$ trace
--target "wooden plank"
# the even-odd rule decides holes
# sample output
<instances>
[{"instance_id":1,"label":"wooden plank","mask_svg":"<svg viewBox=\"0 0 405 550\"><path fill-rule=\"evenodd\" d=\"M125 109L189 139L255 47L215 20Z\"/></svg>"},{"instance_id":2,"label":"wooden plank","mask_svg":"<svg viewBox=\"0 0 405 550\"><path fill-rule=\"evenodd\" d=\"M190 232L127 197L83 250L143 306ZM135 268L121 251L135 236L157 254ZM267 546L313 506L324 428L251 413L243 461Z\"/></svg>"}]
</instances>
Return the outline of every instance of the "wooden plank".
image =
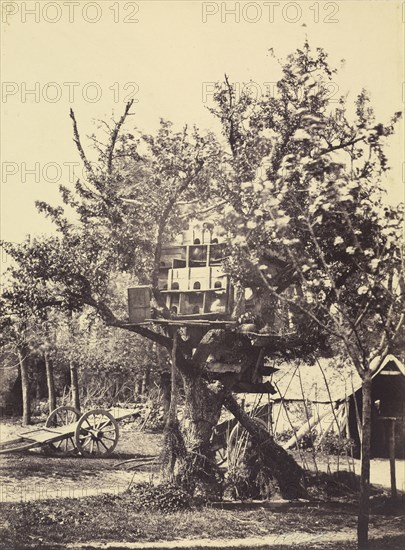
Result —
<instances>
[{"instance_id":1,"label":"wooden plank","mask_svg":"<svg viewBox=\"0 0 405 550\"><path fill-rule=\"evenodd\" d=\"M390 470L391 492L391 499L396 502L397 498L396 477L395 464L395 420L390 419L388 428L389 430L389 450Z\"/></svg>"},{"instance_id":2,"label":"wooden plank","mask_svg":"<svg viewBox=\"0 0 405 550\"><path fill-rule=\"evenodd\" d=\"M276 392L273 386L270 382L258 383L252 383L245 381L239 381L232 390L236 393L266 393L275 394Z\"/></svg>"},{"instance_id":3,"label":"wooden plank","mask_svg":"<svg viewBox=\"0 0 405 550\"><path fill-rule=\"evenodd\" d=\"M265 366L260 367L259 371L261 375L265 376L269 376L275 372L276 372L280 369L278 369L268 366L265 365Z\"/></svg>"},{"instance_id":4,"label":"wooden plank","mask_svg":"<svg viewBox=\"0 0 405 550\"><path fill-rule=\"evenodd\" d=\"M398 371L394 371L385 370L381 371L379 373L380 376L398 376L402 374Z\"/></svg>"},{"instance_id":5,"label":"wooden plank","mask_svg":"<svg viewBox=\"0 0 405 550\"><path fill-rule=\"evenodd\" d=\"M44 444L62 439L68 435L74 433L74 427L72 430L72 425L67 426L62 427L64 428L68 428L69 431L64 430L64 431L51 430L45 429L41 429L34 433L32 431L28 437L24 437L24 439L41 444Z\"/></svg>"},{"instance_id":6,"label":"wooden plank","mask_svg":"<svg viewBox=\"0 0 405 550\"><path fill-rule=\"evenodd\" d=\"M129 317L130 321L134 323L138 323L143 321L150 316L151 310L150 306L151 294L151 290L149 286L136 286L138 287L128 288L128 307Z\"/></svg>"},{"instance_id":7,"label":"wooden plank","mask_svg":"<svg viewBox=\"0 0 405 550\"><path fill-rule=\"evenodd\" d=\"M16 447L10 446L9 448L1 449L0 451L0 455L2 454L6 454L16 452L18 452L41 446L41 443L29 441L23 445L20 445Z\"/></svg>"},{"instance_id":8,"label":"wooden plank","mask_svg":"<svg viewBox=\"0 0 405 550\"><path fill-rule=\"evenodd\" d=\"M242 368L242 364L239 363L235 364L226 363L218 362L210 362L206 364L206 367L209 372L220 373L227 373L231 372L236 373L240 373Z\"/></svg>"},{"instance_id":9,"label":"wooden plank","mask_svg":"<svg viewBox=\"0 0 405 550\"><path fill-rule=\"evenodd\" d=\"M8 445L12 445L23 442L25 438L19 437L17 438L6 440L0 443L0 449L7 447Z\"/></svg>"},{"instance_id":10,"label":"wooden plank","mask_svg":"<svg viewBox=\"0 0 405 550\"><path fill-rule=\"evenodd\" d=\"M76 420L76 422L66 425L58 427L48 427L38 428L34 430L20 434L24 439L32 439L36 435L41 434L48 433L51 438L53 434L54 435L65 435L74 432L78 423Z\"/></svg>"},{"instance_id":11,"label":"wooden plank","mask_svg":"<svg viewBox=\"0 0 405 550\"><path fill-rule=\"evenodd\" d=\"M203 293L205 294L211 292L221 293L225 293L226 289L222 287L220 288L210 288L188 289L175 289L161 290L160 293L163 294L194 294Z\"/></svg>"},{"instance_id":12,"label":"wooden plank","mask_svg":"<svg viewBox=\"0 0 405 550\"><path fill-rule=\"evenodd\" d=\"M320 416L315 414L310 420L306 420L301 426L288 441L281 446L286 450L287 450L297 443L309 432L323 420L328 416L333 414L333 410L328 410ZM333 424L334 420L333 418L332 425Z\"/></svg>"},{"instance_id":13,"label":"wooden plank","mask_svg":"<svg viewBox=\"0 0 405 550\"><path fill-rule=\"evenodd\" d=\"M202 315L196 314L189 314L186 319L181 317L174 319L147 319L145 323L141 324L148 324L152 323L159 324L177 325L184 326L196 326L203 325L201 326L222 325L235 325L237 321L227 320L203 319ZM204 316L216 316L219 314L213 313L205 313ZM131 323L128 323L127 326L131 326ZM198 319L198 317L202 317Z\"/></svg>"}]
</instances>

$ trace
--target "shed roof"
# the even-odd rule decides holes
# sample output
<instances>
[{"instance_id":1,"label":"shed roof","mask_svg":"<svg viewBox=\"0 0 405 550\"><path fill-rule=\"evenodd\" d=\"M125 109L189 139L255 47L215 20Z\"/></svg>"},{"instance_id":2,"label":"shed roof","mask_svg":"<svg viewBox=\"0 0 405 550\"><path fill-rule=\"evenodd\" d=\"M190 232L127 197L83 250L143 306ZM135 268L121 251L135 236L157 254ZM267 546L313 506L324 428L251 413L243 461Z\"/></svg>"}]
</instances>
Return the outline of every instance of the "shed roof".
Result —
<instances>
[{"instance_id":1,"label":"shed roof","mask_svg":"<svg viewBox=\"0 0 405 550\"><path fill-rule=\"evenodd\" d=\"M271 399L275 400L302 401L303 399L315 402L323 403L341 401L356 392L362 385L361 378L354 367L335 358L331 359L321 358L312 365L300 362L280 364L278 371L272 374L268 379L274 386L277 392ZM374 362L375 368L373 378L391 363L405 378L405 366L394 355L388 355L378 367L379 357Z\"/></svg>"}]
</instances>

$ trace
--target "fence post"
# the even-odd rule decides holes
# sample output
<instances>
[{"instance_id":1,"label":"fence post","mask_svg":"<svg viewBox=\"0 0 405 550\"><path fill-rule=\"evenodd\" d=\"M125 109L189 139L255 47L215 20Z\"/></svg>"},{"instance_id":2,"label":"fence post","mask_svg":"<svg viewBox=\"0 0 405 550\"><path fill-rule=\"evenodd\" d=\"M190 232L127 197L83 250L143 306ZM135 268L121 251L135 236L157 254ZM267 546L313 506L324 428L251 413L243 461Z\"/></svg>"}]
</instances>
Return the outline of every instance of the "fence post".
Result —
<instances>
[{"instance_id":1,"label":"fence post","mask_svg":"<svg viewBox=\"0 0 405 550\"><path fill-rule=\"evenodd\" d=\"M396 480L395 463L395 418L390 418L388 423L389 425L389 449L390 469L391 491L391 499L396 502L397 496Z\"/></svg>"}]
</instances>

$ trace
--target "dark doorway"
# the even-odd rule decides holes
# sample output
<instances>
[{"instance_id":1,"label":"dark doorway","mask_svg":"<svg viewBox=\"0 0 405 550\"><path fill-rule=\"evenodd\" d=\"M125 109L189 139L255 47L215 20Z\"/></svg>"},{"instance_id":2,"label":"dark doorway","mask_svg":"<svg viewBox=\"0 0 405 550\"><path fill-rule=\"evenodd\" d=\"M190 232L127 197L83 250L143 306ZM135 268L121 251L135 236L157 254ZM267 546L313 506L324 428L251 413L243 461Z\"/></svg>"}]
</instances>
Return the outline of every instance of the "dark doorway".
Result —
<instances>
[{"instance_id":1,"label":"dark doorway","mask_svg":"<svg viewBox=\"0 0 405 550\"><path fill-rule=\"evenodd\" d=\"M394 367L390 369L390 365L372 379L372 416L371 439L371 457L387 458L389 454L389 438L390 422L386 419L395 418L395 454L397 458L405 458L405 377ZM351 437L354 441L354 451L357 459L360 455L360 441L358 429L358 423L362 416L362 398L361 389L350 397L349 408L349 427Z\"/></svg>"}]
</instances>

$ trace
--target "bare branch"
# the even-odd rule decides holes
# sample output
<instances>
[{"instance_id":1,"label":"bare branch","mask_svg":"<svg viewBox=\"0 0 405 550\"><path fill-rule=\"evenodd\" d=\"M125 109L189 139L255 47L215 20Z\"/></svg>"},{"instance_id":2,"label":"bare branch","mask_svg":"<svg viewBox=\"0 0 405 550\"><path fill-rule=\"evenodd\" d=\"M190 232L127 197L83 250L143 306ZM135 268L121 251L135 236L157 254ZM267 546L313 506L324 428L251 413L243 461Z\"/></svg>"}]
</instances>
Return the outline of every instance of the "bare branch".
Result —
<instances>
[{"instance_id":1,"label":"bare branch","mask_svg":"<svg viewBox=\"0 0 405 550\"><path fill-rule=\"evenodd\" d=\"M113 155L120 129L124 123L127 116L133 104L134 100L132 99L127 103L123 114L119 120L116 124L111 134L111 138L109 146L107 152L107 169L109 174L113 173L112 172Z\"/></svg>"},{"instance_id":2,"label":"bare branch","mask_svg":"<svg viewBox=\"0 0 405 550\"><path fill-rule=\"evenodd\" d=\"M145 326L130 324L128 322L119 320L108 306L104 302L95 300L89 293L86 293L83 300L86 304L94 307L104 321L108 326L125 329L135 333L161 345L170 350L172 346L172 339L162 334L156 332L145 327Z\"/></svg>"},{"instance_id":3,"label":"bare branch","mask_svg":"<svg viewBox=\"0 0 405 550\"><path fill-rule=\"evenodd\" d=\"M92 167L85 154L84 150L82 146L78 129L77 123L73 109L70 109L70 118L72 119L74 140L80 156L83 162L86 169L90 174L94 174Z\"/></svg>"},{"instance_id":4,"label":"bare branch","mask_svg":"<svg viewBox=\"0 0 405 550\"><path fill-rule=\"evenodd\" d=\"M191 213L184 214L179 217L183 218L189 216L190 214L194 215L198 215L205 214L213 210L215 210L222 207L223 206L228 202L224 200L221 201L203 209L195 210ZM180 205L179 201L176 206ZM186 204L188 203L184 203L182 204ZM197 202L199 201L194 201Z\"/></svg>"},{"instance_id":5,"label":"bare branch","mask_svg":"<svg viewBox=\"0 0 405 550\"><path fill-rule=\"evenodd\" d=\"M321 151L318 156L324 155L337 150L344 149L353 145L361 141L365 141L365 137L359 137L361 138L354 139L347 142L341 143L339 145L331 146L329 148L321 150Z\"/></svg>"}]
</instances>

